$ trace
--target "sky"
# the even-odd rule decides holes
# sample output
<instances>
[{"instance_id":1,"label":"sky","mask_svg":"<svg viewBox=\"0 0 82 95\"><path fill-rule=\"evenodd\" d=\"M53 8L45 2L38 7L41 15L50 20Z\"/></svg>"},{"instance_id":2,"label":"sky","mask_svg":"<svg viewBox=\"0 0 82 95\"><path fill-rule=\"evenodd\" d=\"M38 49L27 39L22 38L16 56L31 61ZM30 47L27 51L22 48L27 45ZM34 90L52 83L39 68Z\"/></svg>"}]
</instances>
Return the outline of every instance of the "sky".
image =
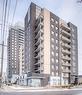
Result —
<instances>
[{"instance_id":1,"label":"sky","mask_svg":"<svg viewBox=\"0 0 82 95\"><path fill-rule=\"evenodd\" d=\"M82 74L82 62L81 64L82 60L82 3L77 3L77 0L17 0L17 6L16 11L14 17L13 24L12 22L13 15L15 6L16 0L11 0L10 12L9 13L9 17L8 24L11 23L12 23L12 25L13 25L18 22L24 23L24 18L28 9L29 6L31 2L33 2L38 5L42 7L43 8L45 8L52 12L58 16L63 19L67 22L71 22L77 26L78 28L78 62L79 74ZM6 71L7 63L7 49L5 46L4 60L5 58L4 63L4 69L2 70ZM0 0L0 24L2 20L2 18L1 18L2 16L2 6L3 0ZM5 44L8 44L6 43L7 41L8 32L5 32ZM1 57L1 45L0 47L0 59ZM1 42L1 34L0 36L0 44ZM8 0L9 1L10 3L10 0ZM7 28L8 30L8 27Z\"/></svg>"}]
</instances>

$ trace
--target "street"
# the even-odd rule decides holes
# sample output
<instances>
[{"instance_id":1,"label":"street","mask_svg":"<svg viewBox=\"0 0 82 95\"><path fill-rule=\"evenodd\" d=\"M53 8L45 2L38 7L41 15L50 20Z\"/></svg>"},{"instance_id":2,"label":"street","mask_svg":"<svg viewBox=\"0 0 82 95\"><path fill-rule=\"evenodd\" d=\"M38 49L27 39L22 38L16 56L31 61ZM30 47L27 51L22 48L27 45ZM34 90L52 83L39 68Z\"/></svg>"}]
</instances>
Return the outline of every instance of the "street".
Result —
<instances>
[{"instance_id":1,"label":"street","mask_svg":"<svg viewBox=\"0 0 82 95\"><path fill-rule=\"evenodd\" d=\"M5 91L0 91L0 95L82 95L82 89L78 89L74 90L75 89L70 89L58 91L45 89L46 90L19 90Z\"/></svg>"}]
</instances>

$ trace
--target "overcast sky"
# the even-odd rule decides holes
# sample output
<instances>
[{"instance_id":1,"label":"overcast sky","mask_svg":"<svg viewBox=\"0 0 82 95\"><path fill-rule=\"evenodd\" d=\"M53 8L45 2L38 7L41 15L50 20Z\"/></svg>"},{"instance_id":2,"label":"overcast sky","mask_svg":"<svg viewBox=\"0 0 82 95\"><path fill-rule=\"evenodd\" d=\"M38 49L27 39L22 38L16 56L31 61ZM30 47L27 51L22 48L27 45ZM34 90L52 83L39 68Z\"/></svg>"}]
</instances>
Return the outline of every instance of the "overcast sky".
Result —
<instances>
[{"instance_id":1,"label":"overcast sky","mask_svg":"<svg viewBox=\"0 0 82 95\"><path fill-rule=\"evenodd\" d=\"M14 18L14 20L13 24L15 24L17 22L22 22L22 23L24 22L24 18L26 14L28 8L31 2L33 2L40 6L44 8L46 8L51 11L58 16L63 19L67 22L71 22L77 26L78 28L78 56L79 70L79 74L82 74L82 3L77 3L77 0L18 0L16 11ZM16 1L17 0L10 0L12 1L11 4L9 18L9 23L13 22L12 21L12 18L13 14ZM1 24L2 7L3 0L0 0L0 22ZM4 61L4 71L6 71L6 67L7 63L6 65L7 61L5 60ZM5 50L5 59L8 59L6 57L6 48ZM1 52L1 46L0 48L0 54ZM6 37L7 39L7 34ZM0 38L1 39L1 35ZM1 43L1 40L0 41Z\"/></svg>"}]
</instances>

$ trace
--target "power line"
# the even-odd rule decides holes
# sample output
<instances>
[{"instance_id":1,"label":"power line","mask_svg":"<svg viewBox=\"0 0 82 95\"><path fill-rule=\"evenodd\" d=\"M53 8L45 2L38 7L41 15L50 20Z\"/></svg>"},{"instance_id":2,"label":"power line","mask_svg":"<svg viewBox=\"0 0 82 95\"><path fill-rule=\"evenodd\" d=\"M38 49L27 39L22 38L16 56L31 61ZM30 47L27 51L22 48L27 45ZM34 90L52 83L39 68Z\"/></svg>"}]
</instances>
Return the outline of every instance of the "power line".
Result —
<instances>
[{"instance_id":1,"label":"power line","mask_svg":"<svg viewBox=\"0 0 82 95\"><path fill-rule=\"evenodd\" d=\"M7 16L6 21L6 25L7 23L6 27L5 32L6 30L5 34L5 38L4 39L6 42L6 39L8 32L9 20L10 8L11 4L11 0L7 0L9 1L8 4Z\"/></svg>"},{"instance_id":2,"label":"power line","mask_svg":"<svg viewBox=\"0 0 82 95\"><path fill-rule=\"evenodd\" d=\"M10 9L11 1L12 0L9 0L8 12L7 17L7 23L8 25L9 15Z\"/></svg>"},{"instance_id":3,"label":"power line","mask_svg":"<svg viewBox=\"0 0 82 95\"><path fill-rule=\"evenodd\" d=\"M3 26L3 37L2 35L4 41L4 33L6 20L7 8L8 0L6 0L5 7L4 19Z\"/></svg>"},{"instance_id":4,"label":"power line","mask_svg":"<svg viewBox=\"0 0 82 95\"><path fill-rule=\"evenodd\" d=\"M5 26L6 19L7 9L7 5L8 1L6 0L5 6L4 17L4 21L2 22L3 24L3 29L2 34L3 32L2 38L3 36L2 41L2 48L1 61L1 68L0 81L0 88L2 84L2 77L3 67L3 63L4 51L4 38Z\"/></svg>"},{"instance_id":5,"label":"power line","mask_svg":"<svg viewBox=\"0 0 82 95\"><path fill-rule=\"evenodd\" d=\"M3 0L3 4L2 13L2 19L1 30L1 38L3 34L2 30L3 32L3 24L4 14L4 10L5 0Z\"/></svg>"},{"instance_id":6,"label":"power line","mask_svg":"<svg viewBox=\"0 0 82 95\"><path fill-rule=\"evenodd\" d=\"M14 11L12 19L11 26L13 23L15 14L17 6L18 1L17 3L18 0L16 0L15 8Z\"/></svg>"}]
</instances>

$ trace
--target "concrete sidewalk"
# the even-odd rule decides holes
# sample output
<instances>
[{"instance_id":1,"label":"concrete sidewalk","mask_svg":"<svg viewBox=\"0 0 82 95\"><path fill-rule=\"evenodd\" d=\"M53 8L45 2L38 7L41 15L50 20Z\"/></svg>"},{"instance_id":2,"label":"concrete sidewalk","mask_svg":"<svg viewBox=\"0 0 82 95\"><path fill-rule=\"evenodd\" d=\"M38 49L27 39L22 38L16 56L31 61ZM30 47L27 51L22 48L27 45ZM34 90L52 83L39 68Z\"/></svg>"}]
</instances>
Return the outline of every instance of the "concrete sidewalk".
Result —
<instances>
[{"instance_id":1,"label":"concrete sidewalk","mask_svg":"<svg viewBox=\"0 0 82 95\"><path fill-rule=\"evenodd\" d=\"M14 86L5 86L1 89L0 90L0 91L5 92L39 92L52 91L70 91L74 90L72 91L77 90L82 90L82 88L73 88L69 89L65 88L52 88L38 87L28 87Z\"/></svg>"}]
</instances>

